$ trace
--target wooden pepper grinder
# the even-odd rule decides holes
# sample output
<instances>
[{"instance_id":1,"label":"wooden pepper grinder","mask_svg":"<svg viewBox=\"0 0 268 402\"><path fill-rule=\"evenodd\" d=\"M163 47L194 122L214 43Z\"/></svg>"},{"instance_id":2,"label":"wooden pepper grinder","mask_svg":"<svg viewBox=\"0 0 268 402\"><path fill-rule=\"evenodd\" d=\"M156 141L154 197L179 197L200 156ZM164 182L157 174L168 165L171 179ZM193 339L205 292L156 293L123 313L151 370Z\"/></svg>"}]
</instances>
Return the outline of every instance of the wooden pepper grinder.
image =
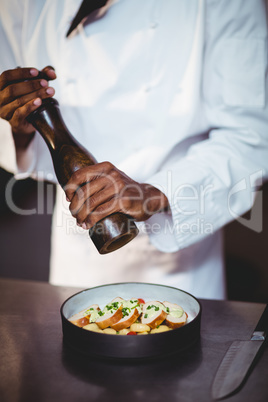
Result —
<instances>
[{"instance_id":1,"label":"wooden pepper grinder","mask_svg":"<svg viewBox=\"0 0 268 402\"><path fill-rule=\"evenodd\" d=\"M28 116L27 119L43 137L50 151L56 175L60 184L63 188L67 183L74 172L81 168L97 163L96 159L75 139L69 131L64 122L61 115L58 102L53 98L49 98L42 101L42 105ZM128 243L138 234L138 230L132 218L122 213L114 213L99 221L89 230L89 234L100 254L105 254L116 250Z\"/></svg>"}]
</instances>

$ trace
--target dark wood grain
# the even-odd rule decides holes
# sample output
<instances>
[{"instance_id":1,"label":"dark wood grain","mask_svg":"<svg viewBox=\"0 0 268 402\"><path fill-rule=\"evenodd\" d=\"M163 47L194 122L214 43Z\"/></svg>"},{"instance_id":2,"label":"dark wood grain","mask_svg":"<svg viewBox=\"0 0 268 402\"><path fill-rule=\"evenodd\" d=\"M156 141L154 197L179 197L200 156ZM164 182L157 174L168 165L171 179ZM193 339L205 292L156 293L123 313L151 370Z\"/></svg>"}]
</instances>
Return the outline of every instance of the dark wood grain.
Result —
<instances>
[{"instance_id":1,"label":"dark wood grain","mask_svg":"<svg viewBox=\"0 0 268 402\"><path fill-rule=\"evenodd\" d=\"M80 169L94 164L97 162L93 155L88 151L75 139L66 126L61 115L58 102L53 98L43 99L42 105L28 116L27 119L43 137L49 149L53 162L56 175L60 185L64 188L74 172ZM123 246L133 239L138 234L138 230L134 222L134 220L122 213L114 213L96 223L89 231L90 236L100 254L106 254L116 250Z\"/></svg>"},{"instance_id":2,"label":"dark wood grain","mask_svg":"<svg viewBox=\"0 0 268 402\"><path fill-rule=\"evenodd\" d=\"M0 402L26 402L37 401L41 402L62 401L66 402L81 401L159 401L206 402L211 401L210 390L217 367L232 341L236 339L249 339L265 306L261 304L201 300L203 310L201 328L201 341L191 349L168 359L161 359L144 363L119 362L89 359L74 353L63 344L59 309L62 303L69 296L77 292L77 288L56 287L45 283L0 279ZM267 347L247 381L239 393L228 399L228 402L244 402L251 401L266 402L268 398L267 380L268 376L268 354Z\"/></svg>"}]
</instances>

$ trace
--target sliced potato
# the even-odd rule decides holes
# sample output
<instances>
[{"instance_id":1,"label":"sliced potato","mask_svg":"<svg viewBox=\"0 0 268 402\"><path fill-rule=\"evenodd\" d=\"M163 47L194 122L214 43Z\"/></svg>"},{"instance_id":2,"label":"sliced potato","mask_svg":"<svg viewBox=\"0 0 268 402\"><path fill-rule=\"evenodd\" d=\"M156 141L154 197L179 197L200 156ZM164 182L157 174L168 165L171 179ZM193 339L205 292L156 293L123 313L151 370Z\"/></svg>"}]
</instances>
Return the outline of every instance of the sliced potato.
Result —
<instances>
[{"instance_id":1,"label":"sliced potato","mask_svg":"<svg viewBox=\"0 0 268 402\"><path fill-rule=\"evenodd\" d=\"M128 333L129 331L130 333L130 328L127 328L123 329L119 331L118 332L119 335L127 335Z\"/></svg>"},{"instance_id":2,"label":"sliced potato","mask_svg":"<svg viewBox=\"0 0 268 402\"><path fill-rule=\"evenodd\" d=\"M102 331L98 326L98 325L94 323L91 323L87 325L82 328L84 329L95 332L102 332Z\"/></svg>"},{"instance_id":3,"label":"sliced potato","mask_svg":"<svg viewBox=\"0 0 268 402\"><path fill-rule=\"evenodd\" d=\"M160 325L159 327L151 330L151 334L155 333L159 333L168 331L171 329L168 326L164 325Z\"/></svg>"},{"instance_id":4,"label":"sliced potato","mask_svg":"<svg viewBox=\"0 0 268 402\"><path fill-rule=\"evenodd\" d=\"M135 323L130 326L130 331L136 332L138 333L142 332L146 332L150 331L150 327L148 325L139 323Z\"/></svg>"},{"instance_id":5,"label":"sliced potato","mask_svg":"<svg viewBox=\"0 0 268 402\"><path fill-rule=\"evenodd\" d=\"M144 332L140 332L136 334L138 335L146 335L150 333L146 331Z\"/></svg>"},{"instance_id":6,"label":"sliced potato","mask_svg":"<svg viewBox=\"0 0 268 402\"><path fill-rule=\"evenodd\" d=\"M117 331L111 328L104 328L106 329L102 330L103 333L108 334L116 335L117 332L115 332Z\"/></svg>"}]
</instances>

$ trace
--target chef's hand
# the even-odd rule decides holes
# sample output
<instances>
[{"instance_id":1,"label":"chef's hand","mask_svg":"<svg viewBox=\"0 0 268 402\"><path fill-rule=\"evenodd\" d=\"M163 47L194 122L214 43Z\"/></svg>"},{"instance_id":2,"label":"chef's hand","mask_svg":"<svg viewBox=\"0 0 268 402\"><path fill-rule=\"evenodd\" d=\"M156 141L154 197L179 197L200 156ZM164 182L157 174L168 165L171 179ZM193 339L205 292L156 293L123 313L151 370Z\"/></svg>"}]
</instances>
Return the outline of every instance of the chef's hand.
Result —
<instances>
[{"instance_id":1,"label":"chef's hand","mask_svg":"<svg viewBox=\"0 0 268 402\"><path fill-rule=\"evenodd\" d=\"M48 86L48 80L53 80L56 78L56 74L51 66L47 66L42 71L44 74L44 79L39 77L39 71L35 68L19 68L4 71L0 76L0 117L6 120L10 123L15 142L16 148L26 148L33 137L35 130L33 126L27 122L26 118L30 113L38 108L41 104L43 99L54 96L55 90Z\"/></svg>"},{"instance_id":2,"label":"chef's hand","mask_svg":"<svg viewBox=\"0 0 268 402\"><path fill-rule=\"evenodd\" d=\"M66 196L68 201L70 201L70 210L72 214L77 220L77 224L85 229L89 229L96 223L103 218L115 212L121 212L130 216L139 221L144 221L154 214L163 210L167 210L169 205L166 196L158 189L148 184L142 183L137 183L109 162L104 162L83 168L75 172L65 187Z\"/></svg>"}]
</instances>

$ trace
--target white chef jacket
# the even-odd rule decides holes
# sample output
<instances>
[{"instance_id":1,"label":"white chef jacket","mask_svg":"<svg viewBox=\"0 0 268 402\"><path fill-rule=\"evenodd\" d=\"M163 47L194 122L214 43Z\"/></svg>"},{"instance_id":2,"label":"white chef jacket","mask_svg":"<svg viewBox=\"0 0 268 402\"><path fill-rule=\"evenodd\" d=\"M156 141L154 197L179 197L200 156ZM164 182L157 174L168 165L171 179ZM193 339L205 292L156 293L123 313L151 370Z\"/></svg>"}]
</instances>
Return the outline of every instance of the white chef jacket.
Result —
<instances>
[{"instance_id":1,"label":"white chef jacket","mask_svg":"<svg viewBox=\"0 0 268 402\"><path fill-rule=\"evenodd\" d=\"M267 28L264 2L259 0L116 0L108 2L104 15L97 11L69 37L65 37L71 21L80 6L81 0L1 0L1 71L18 66L29 66L41 69L47 65L54 65L58 78L50 83L55 89L65 123L74 136L100 161L109 160L136 181L151 183L166 194L170 203L171 213L156 214L144 223L139 223L140 235L126 246L108 255L100 256L89 239L87 231L77 227L68 210L63 191L59 189L53 221L50 281L55 284L90 287L99 284L126 281L138 281L168 284L193 293L196 297L223 298L225 294L225 281L222 254L221 227L252 207L256 189L268 175ZM1 166L16 173L18 178L30 176L39 179L56 180L49 152L41 136L36 134L27 151L16 157L9 123L1 120L1 139L0 160Z\"/></svg>"}]
</instances>

